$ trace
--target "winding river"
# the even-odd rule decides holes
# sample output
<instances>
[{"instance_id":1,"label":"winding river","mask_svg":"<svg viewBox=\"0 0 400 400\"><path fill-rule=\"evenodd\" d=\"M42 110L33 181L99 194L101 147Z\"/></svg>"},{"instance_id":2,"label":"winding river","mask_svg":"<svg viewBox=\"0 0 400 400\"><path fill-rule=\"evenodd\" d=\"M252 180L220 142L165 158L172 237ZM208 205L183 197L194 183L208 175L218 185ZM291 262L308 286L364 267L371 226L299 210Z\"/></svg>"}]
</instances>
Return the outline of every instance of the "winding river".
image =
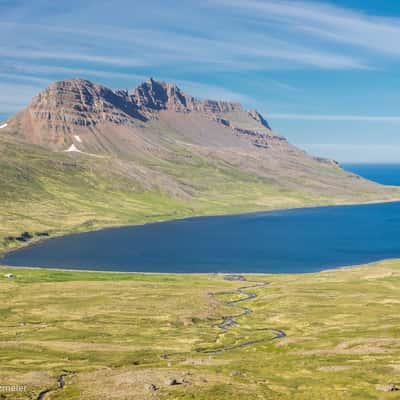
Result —
<instances>
[{"instance_id":1,"label":"winding river","mask_svg":"<svg viewBox=\"0 0 400 400\"><path fill-rule=\"evenodd\" d=\"M222 322L215 325L223 333L236 326L239 324L239 319L252 313L253 313L252 309L246 307L238 306L238 304L257 298L257 294L254 292L250 292L247 290L264 287L270 284L269 282L263 281L248 281L245 277L238 275L229 275L225 276L225 280L238 280L249 283L250 285L243 286L231 291L226 291L213 293L214 298L219 295L234 294L239 294L242 296L238 299L228 301L224 304L229 307L233 307L241 311L237 314L222 317ZM237 349L252 346L259 343L272 341L286 337L286 333L282 330L270 327L255 328L252 333L257 333L261 332L266 335L257 339L244 340L240 339L239 343L208 349L198 349L199 352L207 354L217 354Z\"/></svg>"}]
</instances>

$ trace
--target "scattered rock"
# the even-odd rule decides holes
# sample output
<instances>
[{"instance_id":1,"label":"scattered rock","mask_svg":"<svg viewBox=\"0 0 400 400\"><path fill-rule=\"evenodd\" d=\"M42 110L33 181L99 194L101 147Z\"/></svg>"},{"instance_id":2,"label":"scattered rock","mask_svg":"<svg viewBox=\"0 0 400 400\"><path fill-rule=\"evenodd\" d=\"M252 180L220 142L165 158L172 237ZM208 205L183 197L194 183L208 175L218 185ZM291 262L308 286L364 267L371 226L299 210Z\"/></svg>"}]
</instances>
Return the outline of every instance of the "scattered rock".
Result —
<instances>
[{"instance_id":1,"label":"scattered rock","mask_svg":"<svg viewBox=\"0 0 400 400\"><path fill-rule=\"evenodd\" d=\"M399 391L400 389L399 387L393 384L378 384L376 387L377 390L384 392L390 392Z\"/></svg>"},{"instance_id":2,"label":"scattered rock","mask_svg":"<svg viewBox=\"0 0 400 400\"><path fill-rule=\"evenodd\" d=\"M36 232L35 235L39 237L46 237L50 236L49 232L45 231L41 232Z\"/></svg>"},{"instance_id":3,"label":"scattered rock","mask_svg":"<svg viewBox=\"0 0 400 400\"><path fill-rule=\"evenodd\" d=\"M58 383L58 387L61 389L63 389L65 386L66 385L65 378L67 375L68 374L64 374L60 375L57 381Z\"/></svg>"},{"instance_id":4,"label":"scattered rock","mask_svg":"<svg viewBox=\"0 0 400 400\"><path fill-rule=\"evenodd\" d=\"M246 278L244 276L240 275L225 275L224 278L224 280L231 281L246 281Z\"/></svg>"},{"instance_id":5,"label":"scattered rock","mask_svg":"<svg viewBox=\"0 0 400 400\"><path fill-rule=\"evenodd\" d=\"M156 385L152 384L146 384L145 387L146 390L150 392L156 392L158 389Z\"/></svg>"},{"instance_id":6,"label":"scattered rock","mask_svg":"<svg viewBox=\"0 0 400 400\"><path fill-rule=\"evenodd\" d=\"M168 378L165 383L167 384L165 385L171 386L175 385L179 385L181 383L175 378Z\"/></svg>"},{"instance_id":7,"label":"scattered rock","mask_svg":"<svg viewBox=\"0 0 400 400\"><path fill-rule=\"evenodd\" d=\"M240 371L233 371L230 375L230 376L235 377L245 377L248 376L244 373Z\"/></svg>"},{"instance_id":8,"label":"scattered rock","mask_svg":"<svg viewBox=\"0 0 400 400\"><path fill-rule=\"evenodd\" d=\"M27 232L23 232L20 236L16 237L16 240L22 242L26 242L32 239L33 237L33 235L31 233Z\"/></svg>"}]
</instances>

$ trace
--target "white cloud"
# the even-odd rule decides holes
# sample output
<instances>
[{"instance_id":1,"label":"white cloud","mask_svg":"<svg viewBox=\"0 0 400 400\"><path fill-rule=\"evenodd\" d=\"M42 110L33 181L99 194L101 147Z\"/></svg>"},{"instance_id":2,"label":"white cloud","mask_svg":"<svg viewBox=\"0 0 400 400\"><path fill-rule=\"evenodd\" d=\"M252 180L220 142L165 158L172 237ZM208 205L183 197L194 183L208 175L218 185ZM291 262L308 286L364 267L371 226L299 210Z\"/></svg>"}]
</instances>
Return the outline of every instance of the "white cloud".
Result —
<instances>
[{"instance_id":1,"label":"white cloud","mask_svg":"<svg viewBox=\"0 0 400 400\"><path fill-rule=\"evenodd\" d=\"M272 119L291 120L319 121L348 121L371 122L400 122L400 115L396 116L397 115L388 116L370 115L366 116L362 115L335 115L301 114L275 114L271 113L273 114L268 114L268 118Z\"/></svg>"},{"instance_id":2,"label":"white cloud","mask_svg":"<svg viewBox=\"0 0 400 400\"><path fill-rule=\"evenodd\" d=\"M337 6L327 3L304 1L290 1L270 0L266 1L256 0L208 0L211 4L224 6L228 10L238 11L249 17L266 22L279 24L283 30L305 33L318 39L339 42L351 46L362 47L376 52L389 54L395 56L400 56L400 19L369 15L363 12Z\"/></svg>"},{"instance_id":3,"label":"white cloud","mask_svg":"<svg viewBox=\"0 0 400 400\"><path fill-rule=\"evenodd\" d=\"M9 58L22 58L39 60L43 59L52 60L65 60L85 62L100 64L106 64L118 66L142 66L147 64L142 60L128 57L118 56L106 56L76 52L60 51L47 51L27 49L23 48L24 49L0 49L0 55Z\"/></svg>"},{"instance_id":4,"label":"white cloud","mask_svg":"<svg viewBox=\"0 0 400 400\"><path fill-rule=\"evenodd\" d=\"M3 38L14 37L13 47L8 47L5 39L0 53L3 57L42 60L61 60L126 67L179 65L182 70L187 69L194 70L205 69L237 71L311 67L325 69L358 69L373 68L378 61L376 57L365 53L364 49L393 56L400 56L400 20L375 16L326 3L311 1L267 0L209 0L192 7L196 10L195 16L182 6L181 13L173 13L163 2L157 5L157 12L152 11L150 5L140 5L141 13L150 12L152 17L145 20L133 15L131 24L121 23L111 15L106 24L99 24L97 17L110 7L101 2L85 11L94 13L93 23L82 24L82 20L74 17L73 13L54 19L43 20L40 24L30 22L2 21L0 27ZM337 43L345 45L338 48Z\"/></svg>"},{"instance_id":5,"label":"white cloud","mask_svg":"<svg viewBox=\"0 0 400 400\"><path fill-rule=\"evenodd\" d=\"M32 73L48 75L62 75L63 79L73 77L91 77L112 78L128 80L132 81L139 81L144 80L148 78L147 76L133 73L125 73L121 72L97 69L84 68L74 67L64 67L56 65L38 65L30 64L22 63L24 64L15 65L14 69L21 72L23 75L29 71Z\"/></svg>"},{"instance_id":6,"label":"white cloud","mask_svg":"<svg viewBox=\"0 0 400 400\"><path fill-rule=\"evenodd\" d=\"M192 32L187 30L169 29L161 23L159 26L139 26L132 29L115 25L102 26L89 24L84 27L66 23L53 25L27 23L20 27L6 23L2 24L4 29L18 29L27 37L31 31L41 34L42 40L49 42L46 50L30 49L25 40L21 49L3 50L10 57L84 61L121 66L160 65L178 65L183 69L189 66L191 70L204 67L208 68L212 67L214 71L223 70L256 70L307 67L327 69L364 69L368 66L363 58L350 53L345 54L334 49L330 50L314 44L305 44L290 32L290 27L279 26L276 33L266 32L255 25L252 30L227 15L223 19L224 28L217 31L210 24L215 24L217 18L212 10L208 10L208 13L201 15L202 24L194 23ZM75 49L85 42L98 51L104 54L106 49L115 49L121 54L132 54L132 57L114 55L109 57L90 53L67 50L59 52L57 39L67 37L70 45L75 44ZM178 27L182 25L182 20L191 16L176 14L174 23ZM189 20L188 24L194 21Z\"/></svg>"}]
</instances>

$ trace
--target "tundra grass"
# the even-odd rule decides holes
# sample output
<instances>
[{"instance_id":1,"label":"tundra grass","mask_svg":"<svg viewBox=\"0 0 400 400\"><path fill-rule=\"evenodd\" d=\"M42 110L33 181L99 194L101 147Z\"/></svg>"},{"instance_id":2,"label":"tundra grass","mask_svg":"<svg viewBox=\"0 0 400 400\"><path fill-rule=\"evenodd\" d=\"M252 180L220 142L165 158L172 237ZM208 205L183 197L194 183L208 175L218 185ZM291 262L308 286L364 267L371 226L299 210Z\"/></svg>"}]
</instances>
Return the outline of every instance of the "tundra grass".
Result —
<instances>
[{"instance_id":1,"label":"tundra grass","mask_svg":"<svg viewBox=\"0 0 400 400\"><path fill-rule=\"evenodd\" d=\"M277 188L272 182L242 172L231 166L197 158L192 166L177 162L160 162L159 170L163 177L173 177L170 193L157 187L159 176L150 178L147 187L135 177L136 169L134 161L120 161L104 157L88 157L77 154L51 153L38 147L8 142L3 137L0 141L0 252L21 246L32 240L71 232L88 231L105 227L167 220L196 215L221 214L332 203L332 199ZM27 232L29 240L20 236Z\"/></svg>"},{"instance_id":2,"label":"tundra grass","mask_svg":"<svg viewBox=\"0 0 400 400\"><path fill-rule=\"evenodd\" d=\"M225 281L222 275L169 275L63 271L36 269L0 268L0 386L25 385L26 392L0 393L3 399L36 398L42 390L52 389L44 399L208 399L396 399L398 392L386 393L378 390L376 385L400 384L400 260L391 260L364 266L311 274L245 276L250 281L268 281L270 285L246 290L257 294L256 298L228 307L225 302L242 298L234 289L251 283ZM240 314L239 306L251 308L252 313L237 319L237 324L224 333L217 325L223 316ZM253 341L260 341L254 345L214 354L202 351ZM65 374L66 387L57 389L57 376ZM273 330L283 330L287 337L274 339ZM167 378L176 378L180 384L171 386L166 383ZM15 273L15 278L2 277L5 272ZM158 389L154 392L147 388L151 383Z\"/></svg>"}]
</instances>

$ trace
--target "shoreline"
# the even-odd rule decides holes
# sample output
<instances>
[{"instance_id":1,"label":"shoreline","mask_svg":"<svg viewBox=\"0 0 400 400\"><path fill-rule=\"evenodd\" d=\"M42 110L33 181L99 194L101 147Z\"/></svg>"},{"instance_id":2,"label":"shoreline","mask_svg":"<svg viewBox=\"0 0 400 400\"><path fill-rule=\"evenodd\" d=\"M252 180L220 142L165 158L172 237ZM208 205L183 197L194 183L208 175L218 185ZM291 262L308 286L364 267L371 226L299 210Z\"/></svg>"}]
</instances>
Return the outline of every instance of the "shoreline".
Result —
<instances>
[{"instance_id":1,"label":"shoreline","mask_svg":"<svg viewBox=\"0 0 400 400\"><path fill-rule=\"evenodd\" d=\"M168 219L163 219L135 224L125 224L107 225L92 229L74 231L74 230L56 233L49 236L40 238L36 237L28 242L23 243L19 246L5 251L0 249L0 266L2 265L1 261L4 255L20 250L27 247L33 246L44 241L67 236L84 234L106 230L109 230L123 228L147 226L147 225L173 222L177 222L195 219L221 217L229 217L267 213L286 211L307 210L336 207L349 207L385 204L400 203L400 198L392 198L394 199L380 200L374 200L358 203L349 202L351 203L323 204L309 205L301 207L278 208L250 211L246 211L235 213L209 214L197 215L191 215L184 217Z\"/></svg>"},{"instance_id":2,"label":"shoreline","mask_svg":"<svg viewBox=\"0 0 400 400\"><path fill-rule=\"evenodd\" d=\"M46 237L37 237L30 241L22 244L21 246L5 251L0 251L0 268L22 268L75 272L102 273L135 274L170 275L199 275L222 274L258 275L262 276L275 275L300 275L322 273L334 270L352 268L359 266L372 264L389 260L393 260L398 258L383 259L362 263L364 264L352 264L330 267L324 267L320 270L308 272L284 272L280 273L246 272L231 272L233 271L221 272L216 271L200 273L182 272L159 272L125 271L100 270L84 269L76 269L57 267L14 266L3 264L3 260L6 255L23 250L23 249L35 246L45 241L70 236L89 234L95 232L125 228L136 227L141 227L154 224L160 224L178 222L183 222L189 220L209 218L227 217L231 217L293 211L334 208L341 207L359 207L371 205L388 204L400 203L400 199L392 199L388 200L381 200L358 203L346 203L322 205L314 205L302 207L284 208L273 209L254 211L248 211L231 214L222 214L196 215L178 218L156 220L154 221L136 224L127 224L107 226L101 227L85 231L69 232L65 232Z\"/></svg>"},{"instance_id":3,"label":"shoreline","mask_svg":"<svg viewBox=\"0 0 400 400\"><path fill-rule=\"evenodd\" d=\"M31 270L37 270L61 272L99 274L135 275L172 276L177 276L181 277L186 276L197 276L201 277L212 276L240 275L250 277L293 276L318 275L340 270L349 270L357 268L362 268L381 263L400 260L400 258L385 258L374 261L362 263L363 264L352 264L329 268L325 268L318 271L308 272L271 273L253 272L186 272L188 273L180 272L152 272L130 271L95 270L89 269L77 269L53 267L14 266L2 264L0 262L0 270L7 269L13 269L22 270L26 269Z\"/></svg>"}]
</instances>

